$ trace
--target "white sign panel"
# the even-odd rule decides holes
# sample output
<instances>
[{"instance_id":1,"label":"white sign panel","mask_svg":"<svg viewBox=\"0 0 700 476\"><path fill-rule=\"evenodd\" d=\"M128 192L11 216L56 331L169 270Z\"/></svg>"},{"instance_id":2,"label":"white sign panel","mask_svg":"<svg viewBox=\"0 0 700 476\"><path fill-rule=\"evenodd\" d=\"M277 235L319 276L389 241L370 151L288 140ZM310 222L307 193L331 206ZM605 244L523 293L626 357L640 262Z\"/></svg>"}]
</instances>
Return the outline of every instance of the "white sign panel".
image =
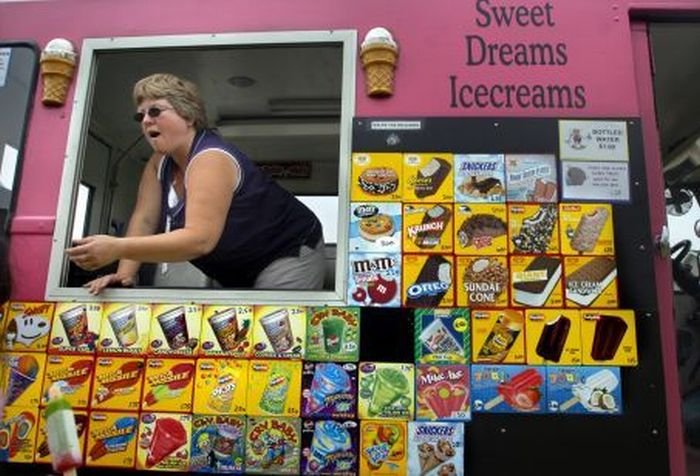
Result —
<instances>
[{"instance_id":1,"label":"white sign panel","mask_svg":"<svg viewBox=\"0 0 700 476\"><path fill-rule=\"evenodd\" d=\"M595 121L561 120L559 124L559 135L560 157L563 160L619 161L629 161L627 126L625 121Z\"/></svg>"},{"instance_id":2,"label":"white sign panel","mask_svg":"<svg viewBox=\"0 0 700 476\"><path fill-rule=\"evenodd\" d=\"M630 201L629 171L628 162L601 162L579 161L563 161L562 166L562 199L567 200L619 201Z\"/></svg>"},{"instance_id":3,"label":"white sign panel","mask_svg":"<svg viewBox=\"0 0 700 476\"><path fill-rule=\"evenodd\" d=\"M9 65L11 53L11 48L0 48L0 87L4 87L6 82L7 74L9 69Z\"/></svg>"}]
</instances>

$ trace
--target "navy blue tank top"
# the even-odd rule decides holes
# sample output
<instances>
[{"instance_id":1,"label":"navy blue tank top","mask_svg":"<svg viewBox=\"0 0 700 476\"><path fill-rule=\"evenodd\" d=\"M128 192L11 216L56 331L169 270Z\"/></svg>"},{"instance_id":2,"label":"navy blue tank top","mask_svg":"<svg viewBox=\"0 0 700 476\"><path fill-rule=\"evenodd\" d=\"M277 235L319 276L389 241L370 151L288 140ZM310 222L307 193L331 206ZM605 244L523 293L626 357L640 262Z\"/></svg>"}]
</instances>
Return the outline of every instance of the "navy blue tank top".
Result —
<instances>
[{"instance_id":1,"label":"navy blue tank top","mask_svg":"<svg viewBox=\"0 0 700 476\"><path fill-rule=\"evenodd\" d=\"M236 188L220 240L211 253L190 261L208 276L215 279L224 287L252 287L258 274L273 261L281 257L298 256L301 245L314 247L322 237L322 226L313 212L259 169L249 158L234 146L225 142L221 137L211 130L204 130L196 133L187 163L199 153L208 149L216 149L230 155L238 165L240 180ZM162 190L161 222L164 230L168 221L170 231L184 227L186 203L184 198L177 203L172 203L171 185L174 161L169 155L162 164L159 173ZM196 160L207 160L202 156Z\"/></svg>"}]
</instances>

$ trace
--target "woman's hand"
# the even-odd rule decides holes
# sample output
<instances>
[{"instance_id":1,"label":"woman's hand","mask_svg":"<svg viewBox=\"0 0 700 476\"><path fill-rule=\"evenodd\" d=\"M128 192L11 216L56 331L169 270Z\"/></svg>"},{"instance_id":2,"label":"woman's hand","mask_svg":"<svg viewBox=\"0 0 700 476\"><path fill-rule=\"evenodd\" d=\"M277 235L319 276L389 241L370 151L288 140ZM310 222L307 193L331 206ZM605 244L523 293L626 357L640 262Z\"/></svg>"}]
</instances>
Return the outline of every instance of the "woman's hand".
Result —
<instances>
[{"instance_id":1,"label":"woman's hand","mask_svg":"<svg viewBox=\"0 0 700 476\"><path fill-rule=\"evenodd\" d=\"M134 285L134 278L130 276L122 276L117 273L102 276L91 281L83 285L92 295L97 295L105 288L114 285L119 285L125 287L130 287Z\"/></svg>"},{"instance_id":2,"label":"woman's hand","mask_svg":"<svg viewBox=\"0 0 700 476\"><path fill-rule=\"evenodd\" d=\"M98 269L112 263L120 258L118 248L119 239L108 235L94 235L79 239L74 241L74 246L66 249L66 253L71 261L81 268L90 271Z\"/></svg>"}]
</instances>

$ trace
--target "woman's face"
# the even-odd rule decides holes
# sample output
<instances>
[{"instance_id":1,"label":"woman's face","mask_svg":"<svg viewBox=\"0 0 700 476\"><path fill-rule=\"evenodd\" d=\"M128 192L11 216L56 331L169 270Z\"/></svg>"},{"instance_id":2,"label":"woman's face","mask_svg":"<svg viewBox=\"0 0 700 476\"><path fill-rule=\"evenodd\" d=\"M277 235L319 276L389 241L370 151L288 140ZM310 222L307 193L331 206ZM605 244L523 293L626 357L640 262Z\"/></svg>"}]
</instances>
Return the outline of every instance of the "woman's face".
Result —
<instances>
[{"instance_id":1,"label":"woman's face","mask_svg":"<svg viewBox=\"0 0 700 476\"><path fill-rule=\"evenodd\" d=\"M139 104L137 111L137 115L142 116L141 123L142 131L154 150L164 154L172 154L178 150L184 148L186 153L189 149L188 139L192 126L192 121L186 120L180 116L172 106L167 99L146 99Z\"/></svg>"}]
</instances>

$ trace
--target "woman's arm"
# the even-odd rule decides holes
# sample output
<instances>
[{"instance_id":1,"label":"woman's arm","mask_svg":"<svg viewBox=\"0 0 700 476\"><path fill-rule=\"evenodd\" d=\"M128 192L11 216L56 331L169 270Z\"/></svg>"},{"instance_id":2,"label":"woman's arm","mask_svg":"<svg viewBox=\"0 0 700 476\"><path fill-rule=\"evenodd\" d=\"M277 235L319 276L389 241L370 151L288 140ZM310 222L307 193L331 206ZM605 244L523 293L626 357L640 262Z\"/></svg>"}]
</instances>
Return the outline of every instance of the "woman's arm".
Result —
<instances>
[{"instance_id":1,"label":"woman's arm","mask_svg":"<svg viewBox=\"0 0 700 476\"><path fill-rule=\"evenodd\" d=\"M163 155L155 152L150 158L142 173L139 185L136 203L128 225L126 236L139 236L150 235L156 232L160 220L161 206L161 187L157 173ZM116 273L111 274L100 277L85 284L84 287L88 288L91 294L98 294L106 287L117 284L124 286L132 286L141 263L133 260L121 259ZM86 268L86 257L80 260L77 253L72 252L77 248L70 248L67 252L70 258L79 266ZM78 240L73 244L78 245L85 240Z\"/></svg>"},{"instance_id":2,"label":"woman's arm","mask_svg":"<svg viewBox=\"0 0 700 476\"><path fill-rule=\"evenodd\" d=\"M174 262L190 260L211 252L218 242L224 227L233 195L234 184L238 182L238 170L229 156L220 151L210 150L201 153L191 161L187 174L187 204L184 228L170 232L149 236L130 236L119 238L102 235L91 236L78 241L76 246L67 251L74 261L87 269L96 269L119 259L140 262Z\"/></svg>"}]
</instances>

